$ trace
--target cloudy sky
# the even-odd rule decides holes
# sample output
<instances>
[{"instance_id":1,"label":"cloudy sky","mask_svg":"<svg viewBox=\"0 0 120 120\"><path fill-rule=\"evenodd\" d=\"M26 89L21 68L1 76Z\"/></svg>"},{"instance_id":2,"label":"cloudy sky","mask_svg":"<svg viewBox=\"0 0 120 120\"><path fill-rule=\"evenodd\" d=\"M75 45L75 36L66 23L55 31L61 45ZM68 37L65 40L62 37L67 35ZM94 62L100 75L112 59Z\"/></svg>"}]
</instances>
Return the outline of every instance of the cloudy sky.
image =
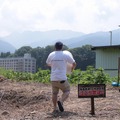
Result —
<instances>
[{"instance_id":1,"label":"cloudy sky","mask_svg":"<svg viewBox=\"0 0 120 120\"><path fill-rule=\"evenodd\" d=\"M120 0L0 0L0 37L3 36L8 35L14 32L21 32L29 30L35 31L39 31L56 30L56 29L61 30L71 30L86 33L91 33L99 31L108 31L119 28L118 25L120 25Z\"/></svg>"}]
</instances>

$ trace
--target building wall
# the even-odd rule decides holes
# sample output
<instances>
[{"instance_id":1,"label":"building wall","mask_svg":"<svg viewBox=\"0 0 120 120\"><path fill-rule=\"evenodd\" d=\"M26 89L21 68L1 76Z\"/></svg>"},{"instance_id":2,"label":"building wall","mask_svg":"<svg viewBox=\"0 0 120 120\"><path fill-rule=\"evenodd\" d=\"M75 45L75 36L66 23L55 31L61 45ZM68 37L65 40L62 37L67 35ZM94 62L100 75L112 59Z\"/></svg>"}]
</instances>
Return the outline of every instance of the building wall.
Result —
<instances>
[{"instance_id":1,"label":"building wall","mask_svg":"<svg viewBox=\"0 0 120 120\"><path fill-rule=\"evenodd\" d=\"M120 49L118 48L100 48L102 49L97 49L96 52L96 68L97 70L100 66L101 67L109 74L111 75L109 76L117 76L118 74L118 59L120 56Z\"/></svg>"},{"instance_id":2,"label":"building wall","mask_svg":"<svg viewBox=\"0 0 120 120\"><path fill-rule=\"evenodd\" d=\"M33 58L29 55L25 55L24 57L18 58L0 58L0 67L7 69L9 69L13 70L17 72L28 72L35 73L36 71L36 59Z\"/></svg>"}]
</instances>

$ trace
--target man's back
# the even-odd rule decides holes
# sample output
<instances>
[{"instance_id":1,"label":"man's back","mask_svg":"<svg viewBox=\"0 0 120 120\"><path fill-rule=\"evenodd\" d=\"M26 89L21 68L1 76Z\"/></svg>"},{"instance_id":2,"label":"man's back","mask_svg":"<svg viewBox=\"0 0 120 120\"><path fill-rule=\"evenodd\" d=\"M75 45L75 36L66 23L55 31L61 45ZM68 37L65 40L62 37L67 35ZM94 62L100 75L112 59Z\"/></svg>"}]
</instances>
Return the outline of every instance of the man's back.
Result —
<instances>
[{"instance_id":1,"label":"man's back","mask_svg":"<svg viewBox=\"0 0 120 120\"><path fill-rule=\"evenodd\" d=\"M66 80L67 79L66 74L66 68L67 62L67 58L66 54L63 53L63 51L55 51L53 52L49 55L49 56L47 60L47 64L48 62L51 66L51 79L52 81L57 80Z\"/></svg>"}]
</instances>

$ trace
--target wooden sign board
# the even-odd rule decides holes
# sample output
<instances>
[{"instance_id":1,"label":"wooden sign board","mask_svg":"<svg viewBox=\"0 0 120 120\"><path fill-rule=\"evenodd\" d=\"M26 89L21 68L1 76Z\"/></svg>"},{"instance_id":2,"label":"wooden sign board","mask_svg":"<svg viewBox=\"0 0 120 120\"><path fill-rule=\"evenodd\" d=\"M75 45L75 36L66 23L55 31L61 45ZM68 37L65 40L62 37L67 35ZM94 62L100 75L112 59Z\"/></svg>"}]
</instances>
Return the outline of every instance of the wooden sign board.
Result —
<instances>
[{"instance_id":1,"label":"wooden sign board","mask_svg":"<svg viewBox=\"0 0 120 120\"><path fill-rule=\"evenodd\" d=\"M106 85L104 84L78 84L78 98L86 98L97 97L95 98L100 97L106 97Z\"/></svg>"}]
</instances>

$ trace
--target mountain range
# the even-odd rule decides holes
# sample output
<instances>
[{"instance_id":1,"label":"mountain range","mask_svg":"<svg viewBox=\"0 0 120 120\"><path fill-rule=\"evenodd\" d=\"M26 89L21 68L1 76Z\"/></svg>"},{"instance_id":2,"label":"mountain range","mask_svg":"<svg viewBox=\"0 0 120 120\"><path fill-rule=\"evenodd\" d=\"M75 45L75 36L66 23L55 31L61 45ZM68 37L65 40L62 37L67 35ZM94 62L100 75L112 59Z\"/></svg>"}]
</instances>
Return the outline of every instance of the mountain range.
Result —
<instances>
[{"instance_id":1,"label":"mountain range","mask_svg":"<svg viewBox=\"0 0 120 120\"><path fill-rule=\"evenodd\" d=\"M7 51L13 52L21 47L26 46L31 46L32 48L39 47L46 47L48 45L55 45L53 44L57 41L61 41L67 46L70 48L80 47L84 45L89 44L93 46L101 46L110 45L110 39L111 41L112 40L112 45L116 45L120 44L120 30L118 29L112 31L112 39L111 38L111 36L110 32L99 32L87 34L81 32L77 32L68 30L55 30L40 32L42 31L27 31L20 33L14 33L8 36L0 38L0 52L9 52Z\"/></svg>"},{"instance_id":2,"label":"mountain range","mask_svg":"<svg viewBox=\"0 0 120 120\"><path fill-rule=\"evenodd\" d=\"M0 37L0 52L9 52L13 53L15 51L15 47L11 44L5 41L3 41Z\"/></svg>"}]
</instances>

